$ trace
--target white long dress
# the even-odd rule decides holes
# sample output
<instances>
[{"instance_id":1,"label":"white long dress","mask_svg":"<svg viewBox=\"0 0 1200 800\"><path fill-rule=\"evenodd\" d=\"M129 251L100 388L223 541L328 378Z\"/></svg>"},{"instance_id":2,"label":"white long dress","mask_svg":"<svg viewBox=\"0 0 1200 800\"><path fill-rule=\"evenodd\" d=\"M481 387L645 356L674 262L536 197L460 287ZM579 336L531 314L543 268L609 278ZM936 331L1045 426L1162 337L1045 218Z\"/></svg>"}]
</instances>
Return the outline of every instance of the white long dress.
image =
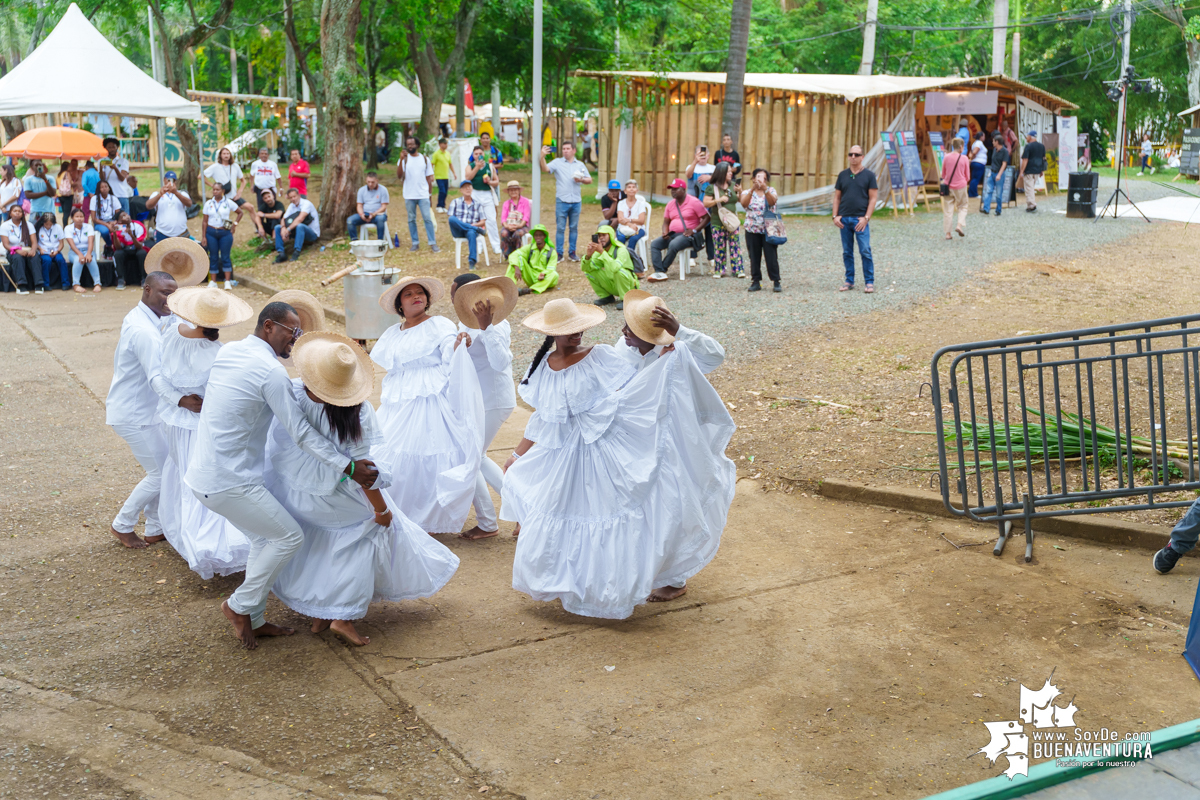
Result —
<instances>
[{"instance_id":1,"label":"white long dress","mask_svg":"<svg viewBox=\"0 0 1200 800\"><path fill-rule=\"evenodd\" d=\"M544 360L527 383L517 386L522 398L535 408L524 435L536 444L509 468L503 484L501 518L522 524L513 569L513 587L540 601L560 599L565 610L579 615L624 619L658 587L681 585L715 557L734 492L737 471L724 452L735 427L719 396L704 377L686 343L679 342L674 351L638 372L609 345L596 345L579 363L555 372Z\"/></svg>"},{"instance_id":2,"label":"white long dress","mask_svg":"<svg viewBox=\"0 0 1200 800\"><path fill-rule=\"evenodd\" d=\"M159 506L160 521L167 540L201 578L207 580L216 575L228 575L245 569L250 546L247 536L222 517L202 505L183 481L191 453L192 441L199 423L199 414L160 399L158 413L163 422L170 453L163 469ZM210 371L222 344L206 339L192 339L181 336L176 323L163 332L160 375L179 393L204 395Z\"/></svg>"},{"instance_id":3,"label":"white long dress","mask_svg":"<svg viewBox=\"0 0 1200 800\"><path fill-rule=\"evenodd\" d=\"M454 348L457 327L446 317L435 316L405 331L398 322L387 330L371 350L371 358L388 372L382 383L381 402L378 415L384 438L378 459L397 479L387 493L405 515L429 533L460 532L467 517L476 485L483 445L484 413L479 381L467 347Z\"/></svg>"},{"instance_id":4,"label":"white long dress","mask_svg":"<svg viewBox=\"0 0 1200 800\"><path fill-rule=\"evenodd\" d=\"M406 517L389 502L394 517L387 529L374 522L374 510L359 484L301 450L278 421L274 421L268 439L267 488L302 526L306 538L302 547L281 572L272 590L283 603L303 615L329 620L354 620L364 617L371 602L393 602L432 596L448 582L458 568L459 558ZM325 415L323 405L309 398L300 379L292 380L295 396L308 421L349 459L373 458L383 438L371 403L364 403L360 412L363 440L348 444L338 441ZM391 476L381 469L379 489L391 481Z\"/></svg>"}]
</instances>

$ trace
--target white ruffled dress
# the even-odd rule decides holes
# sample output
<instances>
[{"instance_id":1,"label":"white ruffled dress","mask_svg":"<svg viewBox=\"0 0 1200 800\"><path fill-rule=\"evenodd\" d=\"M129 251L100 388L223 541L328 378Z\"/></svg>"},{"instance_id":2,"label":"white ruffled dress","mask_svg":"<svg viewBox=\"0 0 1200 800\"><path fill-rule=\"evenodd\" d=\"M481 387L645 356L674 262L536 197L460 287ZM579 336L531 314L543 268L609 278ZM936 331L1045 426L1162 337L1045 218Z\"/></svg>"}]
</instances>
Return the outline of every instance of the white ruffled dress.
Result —
<instances>
[{"instance_id":1,"label":"white ruffled dress","mask_svg":"<svg viewBox=\"0 0 1200 800\"><path fill-rule=\"evenodd\" d=\"M578 363L556 372L544 360L527 383L517 386L522 398L535 408L524 435L536 444L509 468L504 481L500 518L522 524L514 561L513 588L541 601L560 599L565 610L579 615L623 620L657 588L681 585L715 557L734 493L736 470L724 453L735 427L719 396L700 371L686 344L677 343L675 351L638 372L609 345L597 345Z\"/></svg>"},{"instance_id":2,"label":"white ruffled dress","mask_svg":"<svg viewBox=\"0 0 1200 800\"><path fill-rule=\"evenodd\" d=\"M384 440L378 452L379 462L397 479L387 493L404 514L428 533L460 532L470 510L483 447L484 410L478 377L467 347L453 348L458 328L448 319L437 315L405 331L398 322L385 332L371 350L371 358L387 371L382 386L381 402L378 414Z\"/></svg>"},{"instance_id":3,"label":"white ruffled dress","mask_svg":"<svg viewBox=\"0 0 1200 800\"><path fill-rule=\"evenodd\" d=\"M228 575L245 569L250 546L246 536L223 517L211 511L198 501L183 481L190 457L192 443L199 421L199 414L160 399L158 414L164 424L164 432L169 447L168 458L163 468L159 504L159 516L163 532L171 546L187 561L190 568L206 581L217 575ZM171 386L184 395L193 394L204 396L209 374L221 346L220 342L186 338L179 333L178 324L172 324L162 335L161 366L160 374Z\"/></svg>"},{"instance_id":4,"label":"white ruffled dress","mask_svg":"<svg viewBox=\"0 0 1200 800\"><path fill-rule=\"evenodd\" d=\"M272 592L291 609L317 619L354 620L364 617L371 602L393 602L432 596L449 581L459 566L459 558L388 503L394 517L387 529L374 522L374 511L362 488L352 480L342 480L343 473L313 458L298 447L284 428L275 420L268 438L267 488L301 525L306 538L302 547L280 573ZM325 415L323 404L310 400L300 379L292 380L295 396L309 422L350 459L374 458L382 438L375 412L369 402L361 406L362 441L348 445L338 441ZM392 477L383 469L376 485L383 490Z\"/></svg>"}]
</instances>

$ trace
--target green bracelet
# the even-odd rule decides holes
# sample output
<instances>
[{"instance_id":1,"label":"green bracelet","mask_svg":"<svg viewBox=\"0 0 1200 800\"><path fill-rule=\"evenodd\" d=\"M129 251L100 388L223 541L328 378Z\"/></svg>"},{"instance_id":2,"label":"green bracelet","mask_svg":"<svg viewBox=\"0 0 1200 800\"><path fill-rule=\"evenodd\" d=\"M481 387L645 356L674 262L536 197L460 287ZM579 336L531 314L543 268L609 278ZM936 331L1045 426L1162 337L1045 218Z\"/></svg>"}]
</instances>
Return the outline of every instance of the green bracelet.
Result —
<instances>
[{"instance_id":1,"label":"green bracelet","mask_svg":"<svg viewBox=\"0 0 1200 800\"><path fill-rule=\"evenodd\" d=\"M350 472L348 475L344 475L339 482L344 482L348 478L352 478L354 473L355 463L352 459L350 466Z\"/></svg>"}]
</instances>

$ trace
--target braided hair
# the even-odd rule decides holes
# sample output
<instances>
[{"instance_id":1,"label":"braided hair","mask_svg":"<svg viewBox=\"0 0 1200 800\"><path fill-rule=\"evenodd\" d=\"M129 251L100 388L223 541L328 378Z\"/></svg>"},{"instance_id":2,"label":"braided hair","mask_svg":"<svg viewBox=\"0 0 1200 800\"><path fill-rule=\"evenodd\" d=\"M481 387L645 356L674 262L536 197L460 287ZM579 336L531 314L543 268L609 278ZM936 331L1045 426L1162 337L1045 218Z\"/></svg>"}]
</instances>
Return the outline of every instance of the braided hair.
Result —
<instances>
[{"instance_id":1,"label":"braided hair","mask_svg":"<svg viewBox=\"0 0 1200 800\"><path fill-rule=\"evenodd\" d=\"M553 336L547 335L543 343L535 355L527 372L526 377L521 381L522 385L528 384L529 380L553 345L555 340Z\"/></svg>"}]
</instances>

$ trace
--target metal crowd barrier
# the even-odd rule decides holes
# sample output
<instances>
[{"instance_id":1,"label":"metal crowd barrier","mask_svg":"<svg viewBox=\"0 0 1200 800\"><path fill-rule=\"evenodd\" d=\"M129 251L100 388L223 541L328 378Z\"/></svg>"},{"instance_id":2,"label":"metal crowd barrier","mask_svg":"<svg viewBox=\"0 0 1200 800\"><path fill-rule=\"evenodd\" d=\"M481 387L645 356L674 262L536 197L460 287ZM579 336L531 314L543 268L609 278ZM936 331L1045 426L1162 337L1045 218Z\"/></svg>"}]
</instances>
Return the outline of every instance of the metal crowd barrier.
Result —
<instances>
[{"instance_id":1,"label":"metal crowd barrier","mask_svg":"<svg viewBox=\"0 0 1200 800\"><path fill-rule=\"evenodd\" d=\"M1190 506L1200 485L1197 438L1200 415L1200 315L1194 315L951 346L938 350L931 362L932 396L937 433L940 487L944 505L954 514L999 525L995 556L1002 552L1014 522L1024 522L1027 562L1032 559L1032 519L1049 517Z\"/></svg>"}]
</instances>

